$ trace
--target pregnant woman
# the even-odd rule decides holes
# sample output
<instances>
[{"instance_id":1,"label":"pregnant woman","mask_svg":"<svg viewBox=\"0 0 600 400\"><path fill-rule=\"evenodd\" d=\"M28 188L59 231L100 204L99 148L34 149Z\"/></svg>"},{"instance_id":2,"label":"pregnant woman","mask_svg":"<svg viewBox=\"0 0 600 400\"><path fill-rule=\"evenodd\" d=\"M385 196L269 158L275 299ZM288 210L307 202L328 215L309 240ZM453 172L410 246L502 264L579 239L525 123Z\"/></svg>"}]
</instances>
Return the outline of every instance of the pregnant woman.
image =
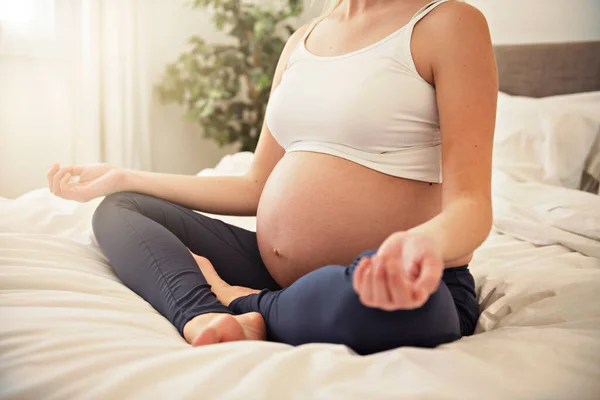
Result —
<instances>
[{"instance_id":1,"label":"pregnant woman","mask_svg":"<svg viewBox=\"0 0 600 400\"><path fill-rule=\"evenodd\" d=\"M362 355L402 346L436 346L473 333L478 315L473 279L467 267L473 252L488 235L492 219L490 194L491 158L497 94L497 74L487 23L479 11L463 2L443 0L427 3L421 0L334 0L327 14L292 34L280 58L258 147L248 172L242 176L182 176L126 170L106 165L52 167L48 175L50 188L57 196L82 202L106 195L94 214L93 227L96 239L121 280L173 323L192 346L238 340L272 340L295 345L314 342L346 344ZM258 216L256 233L201 215L193 209L216 214ZM80 176L78 183L71 183L71 176Z\"/></svg>"}]
</instances>

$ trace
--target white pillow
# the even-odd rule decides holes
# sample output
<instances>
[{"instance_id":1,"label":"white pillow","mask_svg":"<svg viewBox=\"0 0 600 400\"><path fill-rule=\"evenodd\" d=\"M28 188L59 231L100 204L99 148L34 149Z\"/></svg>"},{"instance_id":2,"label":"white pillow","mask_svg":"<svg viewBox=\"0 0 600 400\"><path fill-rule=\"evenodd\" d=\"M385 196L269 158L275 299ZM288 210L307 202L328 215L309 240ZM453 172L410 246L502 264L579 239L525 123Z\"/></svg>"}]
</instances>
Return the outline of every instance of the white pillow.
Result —
<instances>
[{"instance_id":1,"label":"white pillow","mask_svg":"<svg viewBox=\"0 0 600 400\"><path fill-rule=\"evenodd\" d=\"M598 132L595 143L592 146L591 150L585 163L584 170L588 178L588 185L593 186L597 188L597 194L600 194L600 129L600 125L598 128ZM598 112L600 115L600 110ZM586 189L582 187L582 189Z\"/></svg>"},{"instance_id":2,"label":"white pillow","mask_svg":"<svg viewBox=\"0 0 600 400\"><path fill-rule=\"evenodd\" d=\"M239 152L234 154L224 156L220 161L215 168L208 168L201 171L196 175L200 176L235 176L245 174L250 168L253 157L253 152ZM256 217L245 217L221 215L212 214L203 212L198 212L213 218L218 219L232 225L251 231L256 231Z\"/></svg>"},{"instance_id":3,"label":"white pillow","mask_svg":"<svg viewBox=\"0 0 600 400\"><path fill-rule=\"evenodd\" d=\"M586 161L593 162L598 158L590 158L592 146L600 133L600 92L585 93L541 98L533 98L513 96L499 92L497 117L494 144L494 167L520 181L537 182L579 190Z\"/></svg>"},{"instance_id":4,"label":"white pillow","mask_svg":"<svg viewBox=\"0 0 600 400\"><path fill-rule=\"evenodd\" d=\"M254 154L251 152L239 152L233 154L225 155L214 168L207 168L196 174L199 176L221 176L225 175L229 176L244 175L249 170Z\"/></svg>"}]
</instances>

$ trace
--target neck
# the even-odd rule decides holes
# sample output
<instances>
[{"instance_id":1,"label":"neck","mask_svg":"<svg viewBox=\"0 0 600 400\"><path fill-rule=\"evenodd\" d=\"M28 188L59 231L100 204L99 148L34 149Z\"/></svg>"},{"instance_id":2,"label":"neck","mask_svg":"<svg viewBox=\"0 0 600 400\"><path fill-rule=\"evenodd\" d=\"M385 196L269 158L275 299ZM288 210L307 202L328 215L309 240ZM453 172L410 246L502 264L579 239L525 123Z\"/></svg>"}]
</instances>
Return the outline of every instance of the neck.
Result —
<instances>
[{"instance_id":1,"label":"neck","mask_svg":"<svg viewBox=\"0 0 600 400\"><path fill-rule=\"evenodd\" d=\"M346 18L350 18L355 16L376 5L380 3L388 2L390 0L346 0L340 9L344 11L342 12Z\"/></svg>"},{"instance_id":2,"label":"neck","mask_svg":"<svg viewBox=\"0 0 600 400\"><path fill-rule=\"evenodd\" d=\"M344 0L338 9L341 15L346 19L354 17L362 13L371 8L384 5L387 3L401 2L406 3L407 6L412 3L420 5L424 5L432 0Z\"/></svg>"},{"instance_id":3,"label":"neck","mask_svg":"<svg viewBox=\"0 0 600 400\"><path fill-rule=\"evenodd\" d=\"M410 7L414 5L424 5L430 2L432 0L343 0L342 3L337 10L346 19L354 17L372 8L380 6L384 6L388 3L404 2L406 6Z\"/></svg>"}]
</instances>

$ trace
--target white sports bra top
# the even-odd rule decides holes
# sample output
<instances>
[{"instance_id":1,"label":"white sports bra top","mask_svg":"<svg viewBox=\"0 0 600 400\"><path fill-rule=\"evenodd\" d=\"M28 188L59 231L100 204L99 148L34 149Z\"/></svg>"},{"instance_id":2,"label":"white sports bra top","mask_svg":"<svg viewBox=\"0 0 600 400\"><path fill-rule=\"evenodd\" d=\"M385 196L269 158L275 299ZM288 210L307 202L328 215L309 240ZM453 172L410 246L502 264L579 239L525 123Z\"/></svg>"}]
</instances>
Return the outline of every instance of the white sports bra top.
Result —
<instances>
[{"instance_id":1,"label":"white sports bra top","mask_svg":"<svg viewBox=\"0 0 600 400\"><path fill-rule=\"evenodd\" d=\"M338 56L327 57L314 55L307 50L305 42L316 23L311 25L290 57L280 83L271 96L265 115L267 125L277 142L288 152L305 151L329 154L349 160L385 174L420 181L441 183L441 143L435 89L419 75L413 61L410 46L414 25L437 6L449 0L439 0L426 5L403 27L381 40L362 49Z\"/></svg>"}]
</instances>

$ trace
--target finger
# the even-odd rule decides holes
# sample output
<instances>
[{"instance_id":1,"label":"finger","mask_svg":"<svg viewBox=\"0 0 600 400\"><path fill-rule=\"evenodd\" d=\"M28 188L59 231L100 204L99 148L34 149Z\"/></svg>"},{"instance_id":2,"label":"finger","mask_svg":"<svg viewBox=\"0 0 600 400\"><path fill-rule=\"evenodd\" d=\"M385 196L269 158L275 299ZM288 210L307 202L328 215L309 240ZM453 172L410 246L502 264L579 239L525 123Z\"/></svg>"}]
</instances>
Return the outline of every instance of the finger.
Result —
<instances>
[{"instance_id":1,"label":"finger","mask_svg":"<svg viewBox=\"0 0 600 400\"><path fill-rule=\"evenodd\" d=\"M389 288L392 306L396 309L406 309L411 307L411 290L409 286L409 282L406 278L405 273L399 262L390 263L390 266L387 270Z\"/></svg>"},{"instance_id":2,"label":"finger","mask_svg":"<svg viewBox=\"0 0 600 400\"><path fill-rule=\"evenodd\" d=\"M379 307L380 305L379 299L380 289L380 285L379 281L378 272L375 267L374 263L370 263L370 274L366 277L368 277L366 285L368 285L368 290L369 296L367 302L369 307Z\"/></svg>"},{"instance_id":3,"label":"finger","mask_svg":"<svg viewBox=\"0 0 600 400\"><path fill-rule=\"evenodd\" d=\"M422 289L428 294L432 293L438 288L444 268L442 260L432 255L427 255L422 258L421 265L421 272L418 278L415 282L415 288Z\"/></svg>"},{"instance_id":4,"label":"finger","mask_svg":"<svg viewBox=\"0 0 600 400\"><path fill-rule=\"evenodd\" d=\"M382 289L384 291L386 300L385 304L381 308L387 311L394 311L399 308L394 304L392 295L394 288L392 283L388 274L388 270L384 268L385 282Z\"/></svg>"},{"instance_id":5,"label":"finger","mask_svg":"<svg viewBox=\"0 0 600 400\"><path fill-rule=\"evenodd\" d=\"M379 248L377 252L378 255L394 256L399 257L402 255L404 248L404 239L406 236L406 232L396 232L388 237L382 244Z\"/></svg>"},{"instance_id":6,"label":"finger","mask_svg":"<svg viewBox=\"0 0 600 400\"><path fill-rule=\"evenodd\" d=\"M423 306L426 302L430 296L431 293L429 293L423 289L421 288L417 288L413 290L412 297L412 308L418 308Z\"/></svg>"},{"instance_id":7,"label":"finger","mask_svg":"<svg viewBox=\"0 0 600 400\"><path fill-rule=\"evenodd\" d=\"M68 188L71 199L80 202L85 203L96 197L95 192L96 192L95 187L98 182L95 181L87 183L75 183L69 184Z\"/></svg>"},{"instance_id":8,"label":"finger","mask_svg":"<svg viewBox=\"0 0 600 400\"><path fill-rule=\"evenodd\" d=\"M372 285L373 305L379 308L384 309L390 307L391 298L389 297L387 285L387 278L384 265L380 261L380 260L377 256L373 256L373 278Z\"/></svg>"},{"instance_id":9,"label":"finger","mask_svg":"<svg viewBox=\"0 0 600 400\"><path fill-rule=\"evenodd\" d=\"M64 198L68 197L70 193L68 186L69 186L69 181L71 178L71 174L67 172L61 179L59 183L61 196Z\"/></svg>"},{"instance_id":10,"label":"finger","mask_svg":"<svg viewBox=\"0 0 600 400\"><path fill-rule=\"evenodd\" d=\"M411 241L410 245L406 246L405 251L402 256L403 268L406 272L405 276L408 282L415 282L419 275L419 267L418 263L422 257L423 250L418 245Z\"/></svg>"},{"instance_id":11,"label":"finger","mask_svg":"<svg viewBox=\"0 0 600 400\"><path fill-rule=\"evenodd\" d=\"M360 259L357 263L353 271L352 272L352 283L354 291L358 293L359 291L360 286L362 282L362 275L364 263L364 259Z\"/></svg>"},{"instance_id":12,"label":"finger","mask_svg":"<svg viewBox=\"0 0 600 400\"><path fill-rule=\"evenodd\" d=\"M47 179L48 187L52 193L53 185L53 178L56 173L60 168L59 164L55 164L57 163L53 164L47 173Z\"/></svg>"},{"instance_id":13,"label":"finger","mask_svg":"<svg viewBox=\"0 0 600 400\"><path fill-rule=\"evenodd\" d=\"M73 177L71 174L67 174L61 181L60 187L61 193L61 197L65 199L72 200L80 202L84 202L88 201L87 195L89 191L88 184L81 184L77 182L72 182Z\"/></svg>"},{"instance_id":14,"label":"finger","mask_svg":"<svg viewBox=\"0 0 600 400\"><path fill-rule=\"evenodd\" d=\"M65 174L70 173L70 167L63 167L54 175L53 180L53 193L57 196L61 196L60 186L60 182L62 178L63 178Z\"/></svg>"},{"instance_id":15,"label":"finger","mask_svg":"<svg viewBox=\"0 0 600 400\"><path fill-rule=\"evenodd\" d=\"M360 294L360 290L364 281L365 266L367 265L367 261L366 258L362 258L358 263L354 270L353 279L353 287L354 291L358 294Z\"/></svg>"},{"instance_id":16,"label":"finger","mask_svg":"<svg viewBox=\"0 0 600 400\"><path fill-rule=\"evenodd\" d=\"M85 167L83 166L77 165L69 167L71 168L71 174L74 176L79 176L84 173L83 172Z\"/></svg>"},{"instance_id":17,"label":"finger","mask_svg":"<svg viewBox=\"0 0 600 400\"><path fill-rule=\"evenodd\" d=\"M97 178L86 181L80 175L80 179L74 181L67 186L69 190L73 200L80 202L87 202L95 198L102 196L106 194L106 193L102 191L110 177L105 174ZM71 167L73 171L77 171L80 167Z\"/></svg>"},{"instance_id":18,"label":"finger","mask_svg":"<svg viewBox=\"0 0 600 400\"><path fill-rule=\"evenodd\" d=\"M370 307L373 303L372 287L373 273L371 263L365 267L364 280L360 290L360 299L362 303L366 306Z\"/></svg>"},{"instance_id":19,"label":"finger","mask_svg":"<svg viewBox=\"0 0 600 400\"><path fill-rule=\"evenodd\" d=\"M364 292L368 284L368 274L372 264L370 258L366 257L362 260L363 264L361 268L360 283L358 286L358 293L360 297Z\"/></svg>"},{"instance_id":20,"label":"finger","mask_svg":"<svg viewBox=\"0 0 600 400\"><path fill-rule=\"evenodd\" d=\"M397 300L395 301L402 293L404 291L403 286L404 286L403 271L397 258L390 259L382 257L382 265L384 265L385 284L382 286L385 293L386 303L382 308L388 311L394 311L400 308Z\"/></svg>"}]
</instances>

